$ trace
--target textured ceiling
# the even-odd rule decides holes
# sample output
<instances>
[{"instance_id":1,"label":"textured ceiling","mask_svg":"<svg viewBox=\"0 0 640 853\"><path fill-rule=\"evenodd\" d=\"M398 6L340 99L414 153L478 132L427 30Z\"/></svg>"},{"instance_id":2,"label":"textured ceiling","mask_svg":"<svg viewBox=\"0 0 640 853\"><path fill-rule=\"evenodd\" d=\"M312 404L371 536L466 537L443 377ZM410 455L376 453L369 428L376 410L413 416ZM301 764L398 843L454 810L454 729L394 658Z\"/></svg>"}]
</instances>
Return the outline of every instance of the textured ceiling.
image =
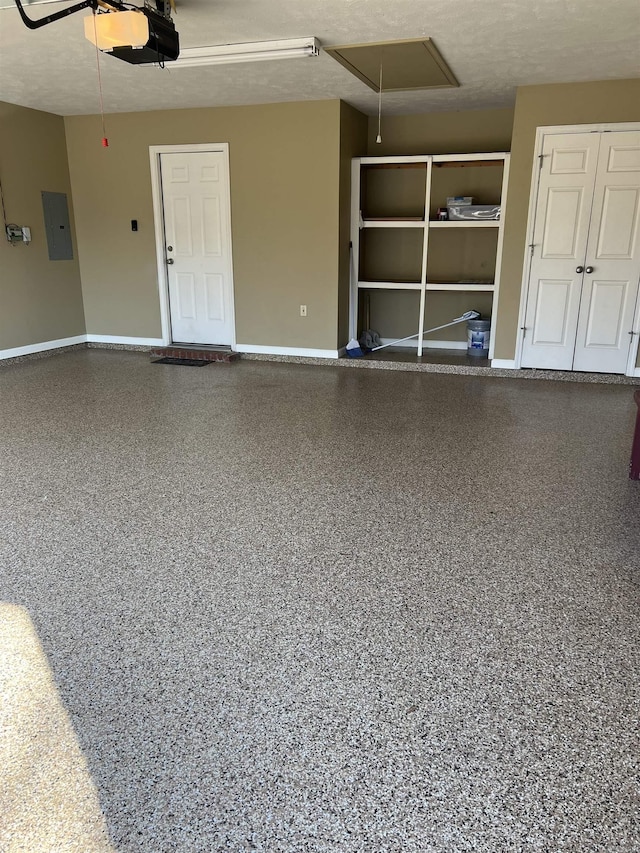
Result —
<instances>
[{"instance_id":1,"label":"textured ceiling","mask_svg":"<svg viewBox=\"0 0 640 853\"><path fill-rule=\"evenodd\" d=\"M175 21L182 47L315 36L326 46L431 36L459 82L461 88L385 94L384 111L388 114L507 107L514 104L515 88L520 85L635 77L640 76L638 57L640 41L640 2L634 0L401 0L179 0ZM368 114L376 113L377 95L323 52L320 57L205 68L170 69L139 68L107 56L101 57L105 112L114 112L341 98ZM64 115L95 113L99 108L95 50L83 35L82 12L33 32L24 27L15 8L0 8L0 100ZM29 6L29 14L35 18L73 3Z\"/></svg>"}]
</instances>

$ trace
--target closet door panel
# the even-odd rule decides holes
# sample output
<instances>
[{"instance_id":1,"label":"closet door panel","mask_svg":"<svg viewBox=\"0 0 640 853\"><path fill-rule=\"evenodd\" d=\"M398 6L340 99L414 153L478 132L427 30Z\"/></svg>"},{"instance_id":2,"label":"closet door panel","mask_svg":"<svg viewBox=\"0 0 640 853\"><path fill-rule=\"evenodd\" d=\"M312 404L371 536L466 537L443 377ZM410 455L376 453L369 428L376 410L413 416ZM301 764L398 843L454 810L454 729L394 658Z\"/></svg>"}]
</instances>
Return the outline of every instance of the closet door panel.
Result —
<instances>
[{"instance_id":1,"label":"closet door panel","mask_svg":"<svg viewBox=\"0 0 640 853\"><path fill-rule=\"evenodd\" d=\"M580 307L574 361L574 370L614 373L625 373L632 339L631 334L640 277L640 132L602 133L586 257L583 291Z\"/></svg>"},{"instance_id":2,"label":"closet door panel","mask_svg":"<svg viewBox=\"0 0 640 853\"><path fill-rule=\"evenodd\" d=\"M535 216L533 247L525 322L522 366L568 370L572 369L583 273L576 271L584 264L598 160L599 134L583 133L578 134L553 134L545 137L543 148Z\"/></svg>"}]
</instances>

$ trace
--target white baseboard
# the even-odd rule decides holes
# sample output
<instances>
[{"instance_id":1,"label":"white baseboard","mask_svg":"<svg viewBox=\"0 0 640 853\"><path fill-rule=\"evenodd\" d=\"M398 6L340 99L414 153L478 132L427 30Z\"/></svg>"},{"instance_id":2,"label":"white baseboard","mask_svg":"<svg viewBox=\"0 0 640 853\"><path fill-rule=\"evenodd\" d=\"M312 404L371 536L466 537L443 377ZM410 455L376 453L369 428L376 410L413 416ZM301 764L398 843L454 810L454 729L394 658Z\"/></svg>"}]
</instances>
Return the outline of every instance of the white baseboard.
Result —
<instances>
[{"instance_id":1,"label":"white baseboard","mask_svg":"<svg viewBox=\"0 0 640 853\"><path fill-rule=\"evenodd\" d=\"M0 350L0 360L9 359L86 343L98 343L146 347L164 346L163 340L159 338L125 337L127 336L109 335L83 334L71 337L36 343L4 350Z\"/></svg>"},{"instance_id":2,"label":"white baseboard","mask_svg":"<svg viewBox=\"0 0 640 853\"><path fill-rule=\"evenodd\" d=\"M151 338L133 337L113 335L101 335L89 333L83 338L90 343L99 343L123 345L158 347L166 346L162 338Z\"/></svg>"},{"instance_id":3,"label":"white baseboard","mask_svg":"<svg viewBox=\"0 0 640 853\"><path fill-rule=\"evenodd\" d=\"M86 342L87 336L83 334L66 338L43 342L2 350L0 350L0 360L18 357L61 348L81 344Z\"/></svg>"},{"instance_id":4,"label":"white baseboard","mask_svg":"<svg viewBox=\"0 0 640 853\"><path fill-rule=\"evenodd\" d=\"M288 347L268 346L245 344L236 344L236 352L252 354L278 355L298 357L316 358L337 359L339 356L339 350L334 350Z\"/></svg>"},{"instance_id":5,"label":"white baseboard","mask_svg":"<svg viewBox=\"0 0 640 853\"><path fill-rule=\"evenodd\" d=\"M514 370L518 369L514 359L497 359L495 358L491 360L491 367L493 368L510 369Z\"/></svg>"},{"instance_id":6,"label":"white baseboard","mask_svg":"<svg viewBox=\"0 0 640 853\"><path fill-rule=\"evenodd\" d=\"M423 340L423 348L451 349L460 350L467 350L467 343L464 341L457 341L435 340ZM380 338L382 344L387 345L393 344L399 348L406 348L417 349L417 344L416 339L412 340L395 343L393 338Z\"/></svg>"}]
</instances>

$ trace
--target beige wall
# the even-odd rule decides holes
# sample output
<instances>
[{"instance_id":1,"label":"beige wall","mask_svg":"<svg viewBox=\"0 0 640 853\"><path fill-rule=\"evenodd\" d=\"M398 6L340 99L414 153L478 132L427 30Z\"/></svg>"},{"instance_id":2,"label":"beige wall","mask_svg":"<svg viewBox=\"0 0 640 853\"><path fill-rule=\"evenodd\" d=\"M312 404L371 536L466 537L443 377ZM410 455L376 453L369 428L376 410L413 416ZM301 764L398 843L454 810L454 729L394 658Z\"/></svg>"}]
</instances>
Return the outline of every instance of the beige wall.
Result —
<instances>
[{"instance_id":1,"label":"beige wall","mask_svg":"<svg viewBox=\"0 0 640 853\"><path fill-rule=\"evenodd\" d=\"M340 124L340 208L339 231L339 266L338 347L346 345L349 335L350 266L351 175L351 158L366 154L367 136L367 117L341 101Z\"/></svg>"},{"instance_id":2,"label":"beige wall","mask_svg":"<svg viewBox=\"0 0 640 853\"><path fill-rule=\"evenodd\" d=\"M101 148L99 119L95 116L77 116L65 118L70 171L76 213L82 282L88 333L156 338L161 336L149 158L149 145L229 142L233 255L237 342L241 344L336 349L338 308L340 101L330 101L110 115L107 119L108 149ZM300 318L299 304L308 305L308 318ZM130 232L130 219L138 219L138 233Z\"/></svg>"},{"instance_id":3,"label":"beige wall","mask_svg":"<svg viewBox=\"0 0 640 853\"><path fill-rule=\"evenodd\" d=\"M85 328L80 279L77 258L69 261L49 261L42 209L41 191L67 193L73 231L73 221L63 119L57 116L0 102L0 173L8 222L31 227L32 243L12 246L0 233L0 350L29 345L84 334ZM75 236L72 232L74 254L77 254Z\"/></svg>"},{"instance_id":4,"label":"beige wall","mask_svg":"<svg viewBox=\"0 0 640 853\"><path fill-rule=\"evenodd\" d=\"M383 102L382 131L382 144L375 143L378 121L377 116L369 116L368 141L368 154L372 156L506 151L510 148L514 111L510 109L427 113L417 115L385 116Z\"/></svg>"},{"instance_id":5,"label":"beige wall","mask_svg":"<svg viewBox=\"0 0 640 853\"><path fill-rule=\"evenodd\" d=\"M109 149L100 146L101 126L96 116L62 118L0 103L0 170L8 219L32 227L33 245L12 247L0 238L1 279L0 350L84 333L83 302L88 333L138 337L161 337L148 149L150 145L227 141L230 145L233 242L237 337L239 343L332 349L345 343L348 308L348 160L362 151L365 118L339 100L244 107L114 115L108 117ZM368 118L368 151L375 154L512 150L511 170L495 357L508 359L514 357L535 132L538 126L640 121L640 80L526 87L518 90L511 145L512 110L500 110L383 117L383 144L375 145L376 118ZM42 217L40 190L71 193L65 148L65 129L80 261L48 261ZM308 304L308 318L298 317L301 303ZM139 232L130 232L130 219L139 219Z\"/></svg>"},{"instance_id":6,"label":"beige wall","mask_svg":"<svg viewBox=\"0 0 640 853\"><path fill-rule=\"evenodd\" d=\"M536 128L542 126L606 123L640 121L640 79L524 87L518 88L513 133L511 165L504 239L502 280L498 310L495 357L507 359L514 359L526 237L527 221Z\"/></svg>"}]
</instances>

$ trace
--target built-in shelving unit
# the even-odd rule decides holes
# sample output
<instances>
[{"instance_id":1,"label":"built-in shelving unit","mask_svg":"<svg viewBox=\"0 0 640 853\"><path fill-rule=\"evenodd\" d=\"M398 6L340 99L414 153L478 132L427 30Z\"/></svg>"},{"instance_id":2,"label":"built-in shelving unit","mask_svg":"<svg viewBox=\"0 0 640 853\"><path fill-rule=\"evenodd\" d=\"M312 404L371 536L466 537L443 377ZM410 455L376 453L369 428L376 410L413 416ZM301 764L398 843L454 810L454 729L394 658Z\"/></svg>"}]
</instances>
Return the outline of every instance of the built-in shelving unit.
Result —
<instances>
[{"instance_id":1,"label":"built-in shelving unit","mask_svg":"<svg viewBox=\"0 0 640 853\"><path fill-rule=\"evenodd\" d=\"M499 282L509 154L495 153L354 158L352 165L352 279L350 313L350 335L356 338L361 330L358 321L362 292L413 292L419 295L415 328L418 332L416 347L418 355L422 355L424 330L429 327L430 304L426 294L480 293L493 295L492 304L496 305ZM468 221L438 220L437 210L446 206L446 197L472 194L482 203L501 204L500 220ZM492 333L490 355L494 353ZM487 169L486 176L478 171Z\"/></svg>"}]
</instances>

